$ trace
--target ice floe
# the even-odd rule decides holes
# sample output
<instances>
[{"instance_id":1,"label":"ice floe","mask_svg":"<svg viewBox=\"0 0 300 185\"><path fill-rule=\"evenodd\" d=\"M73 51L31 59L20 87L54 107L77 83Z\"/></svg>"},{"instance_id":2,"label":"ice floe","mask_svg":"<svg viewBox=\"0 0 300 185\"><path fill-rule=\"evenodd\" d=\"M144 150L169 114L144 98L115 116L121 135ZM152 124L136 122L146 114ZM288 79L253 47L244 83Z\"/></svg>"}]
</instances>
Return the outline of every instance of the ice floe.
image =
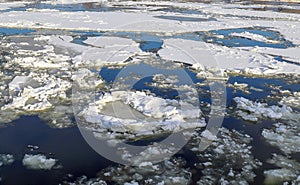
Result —
<instances>
[{"instance_id":1,"label":"ice floe","mask_svg":"<svg viewBox=\"0 0 300 185\"><path fill-rule=\"evenodd\" d=\"M14 156L11 154L0 154L0 167L5 165L9 165L13 163L15 160Z\"/></svg>"},{"instance_id":2,"label":"ice floe","mask_svg":"<svg viewBox=\"0 0 300 185\"><path fill-rule=\"evenodd\" d=\"M139 49L139 44L135 42L131 39L116 37L108 37L104 36L98 37L90 37L83 42L90 46L78 45L80 44L71 43L73 37L67 36L52 36L48 42L59 48L70 49L80 54L73 58L73 62L75 65L96 66L102 66L107 63L116 64L120 64L126 61L129 57L133 56L137 53L143 52Z\"/></svg>"},{"instance_id":3,"label":"ice floe","mask_svg":"<svg viewBox=\"0 0 300 185\"><path fill-rule=\"evenodd\" d=\"M40 154L34 155L29 154L25 154L23 159L22 161L23 165L30 169L37 170L51 170L55 165L57 161L57 160L52 158L48 158L45 156Z\"/></svg>"},{"instance_id":4,"label":"ice floe","mask_svg":"<svg viewBox=\"0 0 300 185\"><path fill-rule=\"evenodd\" d=\"M237 104L237 109L236 114L245 120L252 121L258 121L259 118L269 118L274 119L289 118L293 111L289 106L284 105L281 107L275 105L269 106L265 103L254 102L245 98L241 97L235 97L234 100Z\"/></svg>"},{"instance_id":5,"label":"ice floe","mask_svg":"<svg viewBox=\"0 0 300 185\"><path fill-rule=\"evenodd\" d=\"M267 57L253 51L248 51L234 48L230 48L225 46L219 46L199 41L186 40L182 39L166 39L163 44L162 49L157 52L163 59L175 61L193 65L194 67L199 69L199 66L203 66L201 68L207 71L214 70L219 70L231 72L243 73L257 75L269 75L284 74L288 73L297 74L300 68L298 65L282 62L277 61L270 57Z\"/></svg>"},{"instance_id":6,"label":"ice floe","mask_svg":"<svg viewBox=\"0 0 300 185\"><path fill-rule=\"evenodd\" d=\"M300 108L300 92L294 92L293 94L289 96L285 96L281 99L280 104L283 104L288 105L292 107Z\"/></svg>"},{"instance_id":7,"label":"ice floe","mask_svg":"<svg viewBox=\"0 0 300 185\"><path fill-rule=\"evenodd\" d=\"M300 178L300 164L296 161L285 156L278 155L274 153L272 158L268 160L268 163L276 165L276 166L280 168L265 170L264 173L266 177L266 178L264 183L268 185L276 183L277 184L281 183L284 184L298 184L300 181L299 176Z\"/></svg>"},{"instance_id":8,"label":"ice floe","mask_svg":"<svg viewBox=\"0 0 300 185\"><path fill-rule=\"evenodd\" d=\"M124 132L128 131L134 133L148 133L148 131L152 131L157 132L161 129L165 131L177 131L190 128L202 127L206 125L204 120L200 119L201 115L200 109L186 103L175 100L164 99L138 91L134 92L116 91L110 94L106 93L93 103L91 103L87 109L83 110L82 114L88 122L100 124L102 128L106 128L113 131ZM105 114L105 106L112 103L113 109L113 115ZM189 122L185 120L187 118L196 118L195 122ZM143 116L136 114L130 110L132 109L142 113ZM200 120L196 121L198 117ZM129 105L125 106L121 104Z\"/></svg>"}]
</instances>

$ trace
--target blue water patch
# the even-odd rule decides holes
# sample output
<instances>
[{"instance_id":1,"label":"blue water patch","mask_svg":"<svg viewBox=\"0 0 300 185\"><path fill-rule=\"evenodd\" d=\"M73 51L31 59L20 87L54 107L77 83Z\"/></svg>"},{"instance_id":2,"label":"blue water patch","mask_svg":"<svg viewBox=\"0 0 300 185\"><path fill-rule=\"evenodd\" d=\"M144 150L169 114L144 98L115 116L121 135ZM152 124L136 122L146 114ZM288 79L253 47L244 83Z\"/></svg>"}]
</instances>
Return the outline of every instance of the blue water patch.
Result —
<instances>
[{"instance_id":1,"label":"blue water patch","mask_svg":"<svg viewBox=\"0 0 300 185\"><path fill-rule=\"evenodd\" d=\"M266 28L258 27L252 27L250 28L241 28L231 29L213 30L208 32L197 32L197 33L201 38L207 42L211 42L217 44L224 45L230 47L251 47L255 46L264 47L279 48L283 48L294 47L295 45L291 42L285 39L280 33ZM248 32L253 34L257 34L265 37L271 40L277 41L276 43L272 43L253 40L246 38L237 36L233 36L229 34L236 33L241 33L243 32ZM219 35L223 35L223 38L219 37Z\"/></svg>"},{"instance_id":2,"label":"blue water patch","mask_svg":"<svg viewBox=\"0 0 300 185\"><path fill-rule=\"evenodd\" d=\"M177 76L178 82L175 82L174 85L194 85L198 82L203 82L204 79L200 79L196 77L196 74L192 72L185 68L167 69L163 68L159 68L159 66L154 66L144 63L140 63L142 64L137 64L129 65L120 69L121 68L111 68L105 67L101 68L99 74L101 78L105 80L107 84L111 84L120 80L118 79L127 79L123 84L130 85L130 89L141 91L148 90L153 93L157 96L162 98L173 99L179 99L179 93L176 89L169 87L162 87L152 86L153 81L153 77L155 74L172 75ZM141 77L138 81L133 76Z\"/></svg>"},{"instance_id":3,"label":"blue water patch","mask_svg":"<svg viewBox=\"0 0 300 185\"><path fill-rule=\"evenodd\" d=\"M296 65L300 66L300 63L295 62L288 60L285 59L281 56L274 56L274 59L280 62L284 62Z\"/></svg>"},{"instance_id":4,"label":"blue water patch","mask_svg":"<svg viewBox=\"0 0 300 185\"><path fill-rule=\"evenodd\" d=\"M281 90L288 90L292 92L296 92L300 90L300 86L297 82L291 83L288 82L293 80L286 78L270 78L256 77L234 76L230 76L228 80L228 83L234 84L234 82L248 84L248 87L253 87L261 90L259 91L250 88L248 89L250 93L249 95L241 90L235 90L231 87L227 87L227 99L230 101L227 101L227 106L231 106L232 101L231 100L235 97L244 97L253 101L260 100L264 101L265 98L269 96L273 96L274 91L275 92L280 95L279 90L279 89L275 89L271 87L280 87L280 91ZM269 104L278 104L278 102L277 101L271 102L273 101L268 101Z\"/></svg>"},{"instance_id":5,"label":"blue water patch","mask_svg":"<svg viewBox=\"0 0 300 185\"><path fill-rule=\"evenodd\" d=\"M294 47L295 45L291 42L287 40L278 32L259 27L255 27L251 28L241 28L221 30L214 30L207 32L190 32L171 35L158 35L153 33L141 32L107 32L85 31L73 31L72 33L78 36L71 42L79 44L86 45L82 42L89 37L98 36L111 36L118 37L127 38L131 39L140 44L140 49L145 52L151 52L155 53L162 48L163 40L172 38L177 39L183 39L196 41L203 42L207 42L215 44L222 45L229 47L252 47L257 46L261 47L282 48ZM236 36L232 36L231 33L241 33L243 32L247 32L260 35L272 40L276 41L276 43L258 41Z\"/></svg>"},{"instance_id":6,"label":"blue water patch","mask_svg":"<svg viewBox=\"0 0 300 185\"><path fill-rule=\"evenodd\" d=\"M28 29L14 28L0 28L0 36L3 35L26 35L34 32L36 31L32 29Z\"/></svg>"},{"instance_id":7,"label":"blue water patch","mask_svg":"<svg viewBox=\"0 0 300 185\"><path fill-rule=\"evenodd\" d=\"M71 42L82 45L87 45L82 41L84 41L89 37L108 36L125 38L129 38L140 44L140 49L145 52L157 52L162 47L163 43L161 37L157 36L156 35L144 32L140 33L130 32L106 32L86 31L72 31L72 34L74 34L74 40Z\"/></svg>"},{"instance_id":8,"label":"blue water patch","mask_svg":"<svg viewBox=\"0 0 300 185\"><path fill-rule=\"evenodd\" d=\"M162 38L161 37L154 34L144 32L140 33L130 32L118 32L111 34L114 36L122 37L125 38L129 38L135 41L136 42L140 43L140 48L142 51L149 52L156 52L160 49L163 44Z\"/></svg>"}]
</instances>

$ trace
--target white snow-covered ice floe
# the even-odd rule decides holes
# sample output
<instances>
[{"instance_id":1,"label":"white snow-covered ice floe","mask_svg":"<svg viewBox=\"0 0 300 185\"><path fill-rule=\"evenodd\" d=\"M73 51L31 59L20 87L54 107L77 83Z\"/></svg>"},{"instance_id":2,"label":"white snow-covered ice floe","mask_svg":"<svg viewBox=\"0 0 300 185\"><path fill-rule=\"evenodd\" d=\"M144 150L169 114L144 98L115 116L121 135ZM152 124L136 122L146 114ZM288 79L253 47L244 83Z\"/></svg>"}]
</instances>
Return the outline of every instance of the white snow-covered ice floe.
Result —
<instances>
[{"instance_id":1,"label":"white snow-covered ice floe","mask_svg":"<svg viewBox=\"0 0 300 185\"><path fill-rule=\"evenodd\" d=\"M98 98L99 99L89 104L87 108L81 112L81 114L87 122L99 124L101 128L108 129L112 131L123 132L130 132L134 134L143 135L154 134L152 133L163 131L167 132L172 131L177 131L206 126L205 120L201 117L201 113L200 109L186 102L175 100L165 99L151 95L141 91L115 91L111 93L106 93ZM187 119L195 119L192 121L188 121Z\"/></svg>"},{"instance_id":2,"label":"white snow-covered ice floe","mask_svg":"<svg viewBox=\"0 0 300 185\"><path fill-rule=\"evenodd\" d=\"M37 170L50 170L56 165L57 161L57 160L52 158L48 158L45 156L40 154L34 155L29 154L25 154L25 155L22 161L23 165L30 169Z\"/></svg>"},{"instance_id":3,"label":"white snow-covered ice floe","mask_svg":"<svg viewBox=\"0 0 300 185\"><path fill-rule=\"evenodd\" d=\"M158 53L163 59L168 60L180 62L192 65L194 68L199 69L210 71L217 71L219 70L229 72L238 73L242 73L254 75L274 75L290 73L291 74L297 74L300 69L299 65L283 62L277 61L271 57L268 57L261 54L254 50L244 50L237 48L232 48L224 46L220 46L213 44L200 41L189 40L183 39L165 39L161 50L158 51Z\"/></svg>"},{"instance_id":4,"label":"white snow-covered ice floe","mask_svg":"<svg viewBox=\"0 0 300 185\"><path fill-rule=\"evenodd\" d=\"M68 49L79 54L73 58L73 62L75 66L82 66L82 65L91 67L95 66L100 67L106 64L116 64L120 65L125 62L128 58L133 56L138 53L142 53L141 49L139 48L139 44L135 42L131 39L125 38L104 36L96 37L90 37L86 40L82 42L87 45L81 45L70 42L74 39L70 36L53 36L49 38L48 43L60 48L64 49Z\"/></svg>"}]
</instances>

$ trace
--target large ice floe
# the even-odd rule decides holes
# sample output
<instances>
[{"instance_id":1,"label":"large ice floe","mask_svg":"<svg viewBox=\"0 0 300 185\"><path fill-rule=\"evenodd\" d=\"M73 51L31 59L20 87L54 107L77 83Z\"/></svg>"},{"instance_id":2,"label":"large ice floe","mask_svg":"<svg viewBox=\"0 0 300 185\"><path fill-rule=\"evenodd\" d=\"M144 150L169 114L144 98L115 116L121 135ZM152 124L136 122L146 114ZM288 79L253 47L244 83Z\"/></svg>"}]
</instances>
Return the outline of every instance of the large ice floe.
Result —
<instances>
[{"instance_id":1,"label":"large ice floe","mask_svg":"<svg viewBox=\"0 0 300 185\"><path fill-rule=\"evenodd\" d=\"M64 49L68 49L74 52L80 53L75 58L74 56L73 62L75 66L86 66L93 67L97 66L100 67L108 63L112 64L116 64L120 65L126 61L129 57L133 56L137 53L142 52L139 48L139 44L135 42L131 39L116 37L100 36L102 37L91 37L82 42L88 46L76 44L71 42L74 39L70 36L51 36L48 42L53 45Z\"/></svg>"},{"instance_id":2,"label":"large ice floe","mask_svg":"<svg viewBox=\"0 0 300 185\"><path fill-rule=\"evenodd\" d=\"M266 57L255 51L251 51L243 50L235 48L231 48L224 46L219 46L212 44L199 41L188 40L180 39L168 39L164 41L163 49L159 50L158 54L164 59L169 60L180 62L192 65L196 68L205 69L209 71L221 70L229 72L250 74L259 75L273 75L289 73L296 74L300 69L298 65L277 61L270 57Z\"/></svg>"},{"instance_id":3,"label":"large ice floe","mask_svg":"<svg viewBox=\"0 0 300 185\"><path fill-rule=\"evenodd\" d=\"M115 91L111 93L106 93L99 97L99 99L94 102L90 103L87 109L83 110L81 113L88 122L100 124L101 128L111 129L111 131L122 132L129 132L140 135L144 134L149 135L163 131L167 132L200 127L204 127L206 124L204 119L200 119L201 115L200 109L188 103L174 100L159 98L145 92L138 91L134 92L122 91ZM185 119L197 119L191 123ZM114 113L110 113L104 109L110 109Z\"/></svg>"}]
</instances>

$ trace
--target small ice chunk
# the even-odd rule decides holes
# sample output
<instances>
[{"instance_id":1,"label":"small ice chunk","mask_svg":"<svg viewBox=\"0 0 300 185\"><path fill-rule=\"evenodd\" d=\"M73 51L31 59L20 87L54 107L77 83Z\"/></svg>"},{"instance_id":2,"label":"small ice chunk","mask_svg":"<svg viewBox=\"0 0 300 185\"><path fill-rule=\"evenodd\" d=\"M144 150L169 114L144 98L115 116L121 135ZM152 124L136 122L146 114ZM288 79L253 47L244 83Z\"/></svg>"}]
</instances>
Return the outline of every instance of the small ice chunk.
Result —
<instances>
[{"instance_id":1,"label":"small ice chunk","mask_svg":"<svg viewBox=\"0 0 300 185\"><path fill-rule=\"evenodd\" d=\"M26 154L25 155L22 162L24 166L25 166L30 169L39 170L48 170L52 169L55 165L57 161L56 159L50 158L47 159L46 156L40 154L36 155Z\"/></svg>"},{"instance_id":2,"label":"small ice chunk","mask_svg":"<svg viewBox=\"0 0 300 185\"><path fill-rule=\"evenodd\" d=\"M13 163L14 162L14 158L13 155L9 154L0 154L0 167L4 165L9 165Z\"/></svg>"}]
</instances>

